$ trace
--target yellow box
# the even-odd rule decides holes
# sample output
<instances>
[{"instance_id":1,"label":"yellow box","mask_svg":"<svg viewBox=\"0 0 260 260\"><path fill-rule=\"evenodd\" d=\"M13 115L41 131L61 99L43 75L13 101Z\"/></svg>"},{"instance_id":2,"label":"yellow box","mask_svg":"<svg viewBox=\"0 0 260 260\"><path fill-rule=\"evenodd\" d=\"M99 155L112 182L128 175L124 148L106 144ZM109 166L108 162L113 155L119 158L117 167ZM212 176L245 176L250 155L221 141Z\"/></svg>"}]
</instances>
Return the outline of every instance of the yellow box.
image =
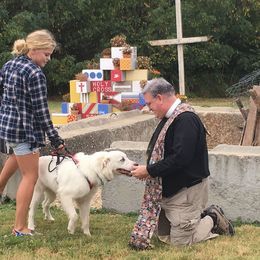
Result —
<instances>
[{"instance_id":1,"label":"yellow box","mask_svg":"<svg viewBox=\"0 0 260 260\"><path fill-rule=\"evenodd\" d=\"M112 105L112 113L120 112L122 111L118 108Z\"/></svg>"},{"instance_id":2,"label":"yellow box","mask_svg":"<svg viewBox=\"0 0 260 260\"><path fill-rule=\"evenodd\" d=\"M52 119L53 124L56 125L63 125L68 123L68 118L69 114L59 113L52 113L51 117Z\"/></svg>"},{"instance_id":3,"label":"yellow box","mask_svg":"<svg viewBox=\"0 0 260 260\"><path fill-rule=\"evenodd\" d=\"M101 93L97 92L89 92L88 95L88 103L100 103L100 99Z\"/></svg>"},{"instance_id":4,"label":"yellow box","mask_svg":"<svg viewBox=\"0 0 260 260\"><path fill-rule=\"evenodd\" d=\"M120 61L120 70L134 70L136 66L136 60L131 58L121 58Z\"/></svg>"},{"instance_id":5,"label":"yellow box","mask_svg":"<svg viewBox=\"0 0 260 260\"><path fill-rule=\"evenodd\" d=\"M76 82L80 81L78 80L70 80L69 85L70 83L70 102L73 103L78 103L82 102L80 100L80 93L77 93L76 90Z\"/></svg>"},{"instance_id":6,"label":"yellow box","mask_svg":"<svg viewBox=\"0 0 260 260\"><path fill-rule=\"evenodd\" d=\"M139 69L141 70L136 70L126 71L126 79L124 80L129 81L133 81L148 80L148 70L144 69Z\"/></svg>"}]
</instances>

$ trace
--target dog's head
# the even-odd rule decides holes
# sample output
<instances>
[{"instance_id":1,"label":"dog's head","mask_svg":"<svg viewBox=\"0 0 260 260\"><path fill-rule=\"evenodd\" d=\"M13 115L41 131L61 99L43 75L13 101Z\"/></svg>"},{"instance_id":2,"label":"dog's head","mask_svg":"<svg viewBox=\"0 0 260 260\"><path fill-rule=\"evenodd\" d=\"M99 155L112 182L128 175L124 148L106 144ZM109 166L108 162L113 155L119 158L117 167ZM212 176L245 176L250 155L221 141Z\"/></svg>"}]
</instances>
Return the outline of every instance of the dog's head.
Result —
<instances>
[{"instance_id":1,"label":"dog's head","mask_svg":"<svg viewBox=\"0 0 260 260\"><path fill-rule=\"evenodd\" d=\"M131 172L137 164L129 159L126 154L120 151L100 151L90 155L87 155L83 153L79 153L74 156L78 163L81 170L91 181L95 183L95 179L100 181L101 178L101 184L111 180L117 175L123 174L131 177Z\"/></svg>"},{"instance_id":2,"label":"dog's head","mask_svg":"<svg viewBox=\"0 0 260 260\"><path fill-rule=\"evenodd\" d=\"M124 152L118 151L109 151L105 157L103 161L103 169L107 168L111 170L113 174L118 174L116 175L123 174L129 176L131 176L131 171L132 171L134 166L137 165L134 161L131 161Z\"/></svg>"}]
</instances>

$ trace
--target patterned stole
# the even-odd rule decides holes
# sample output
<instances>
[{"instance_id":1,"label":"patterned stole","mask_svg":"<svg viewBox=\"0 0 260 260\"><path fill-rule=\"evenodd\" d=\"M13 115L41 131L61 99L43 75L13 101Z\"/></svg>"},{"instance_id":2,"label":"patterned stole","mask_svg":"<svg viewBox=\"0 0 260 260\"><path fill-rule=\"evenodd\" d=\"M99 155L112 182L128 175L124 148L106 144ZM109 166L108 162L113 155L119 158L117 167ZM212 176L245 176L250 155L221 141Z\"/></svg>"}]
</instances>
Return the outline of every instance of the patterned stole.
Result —
<instances>
[{"instance_id":1,"label":"patterned stole","mask_svg":"<svg viewBox=\"0 0 260 260\"><path fill-rule=\"evenodd\" d=\"M140 211L140 214L135 224L130 238L129 245L134 248L142 250L144 249L148 249L151 247L150 242L155 229L156 229L161 209L160 203L162 196L162 181L160 177L154 178L148 178L146 181L144 195L143 200ZM180 114L186 111L194 112L194 110L189 104L185 103L181 103L176 108L171 116L166 122L162 128L153 148L149 164L152 164L163 159L164 157L164 141L166 133L169 127L176 117Z\"/></svg>"}]
</instances>

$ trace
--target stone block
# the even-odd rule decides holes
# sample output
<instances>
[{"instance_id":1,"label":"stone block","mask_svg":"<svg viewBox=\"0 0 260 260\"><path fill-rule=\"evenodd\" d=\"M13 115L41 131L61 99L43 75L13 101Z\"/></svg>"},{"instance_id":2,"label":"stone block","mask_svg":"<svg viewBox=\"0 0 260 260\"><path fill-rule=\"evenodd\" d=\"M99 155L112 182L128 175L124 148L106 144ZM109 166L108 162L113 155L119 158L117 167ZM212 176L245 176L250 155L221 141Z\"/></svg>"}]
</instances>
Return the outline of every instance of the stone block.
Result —
<instances>
[{"instance_id":1,"label":"stone block","mask_svg":"<svg viewBox=\"0 0 260 260\"><path fill-rule=\"evenodd\" d=\"M230 145L220 144L209 152L209 161L211 176L210 174L209 204L217 204L222 207L228 218L235 220L239 218L243 221L260 221L260 152L260 146L246 146Z\"/></svg>"},{"instance_id":2,"label":"stone block","mask_svg":"<svg viewBox=\"0 0 260 260\"><path fill-rule=\"evenodd\" d=\"M132 212L138 212L140 209L144 191L145 183L133 177L122 176L118 176L109 183L104 186L102 192L102 202L103 208L110 209L123 213ZM117 141L111 144L111 148L106 150L120 150L126 153L128 158L140 164L146 164L146 156L145 154L148 143L146 142Z\"/></svg>"}]
</instances>

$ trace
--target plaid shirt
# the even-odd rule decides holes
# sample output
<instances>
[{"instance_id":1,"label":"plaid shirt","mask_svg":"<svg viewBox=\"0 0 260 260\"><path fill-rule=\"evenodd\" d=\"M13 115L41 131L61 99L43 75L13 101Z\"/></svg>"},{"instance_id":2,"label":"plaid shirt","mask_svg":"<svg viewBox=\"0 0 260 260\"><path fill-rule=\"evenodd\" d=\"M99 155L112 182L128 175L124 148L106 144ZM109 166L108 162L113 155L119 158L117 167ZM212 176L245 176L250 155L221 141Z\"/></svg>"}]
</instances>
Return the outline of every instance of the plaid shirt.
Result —
<instances>
[{"instance_id":1,"label":"plaid shirt","mask_svg":"<svg viewBox=\"0 0 260 260\"><path fill-rule=\"evenodd\" d=\"M35 64L26 56L19 56L7 62L0 71L0 88L3 88L3 92L2 103L0 109L0 138L4 139L9 142L18 143L26 142L31 144L31 147L39 147L45 145L45 132L49 138L59 138L57 131L54 128L50 116L47 101L47 93L46 78L40 67Z\"/></svg>"}]
</instances>

